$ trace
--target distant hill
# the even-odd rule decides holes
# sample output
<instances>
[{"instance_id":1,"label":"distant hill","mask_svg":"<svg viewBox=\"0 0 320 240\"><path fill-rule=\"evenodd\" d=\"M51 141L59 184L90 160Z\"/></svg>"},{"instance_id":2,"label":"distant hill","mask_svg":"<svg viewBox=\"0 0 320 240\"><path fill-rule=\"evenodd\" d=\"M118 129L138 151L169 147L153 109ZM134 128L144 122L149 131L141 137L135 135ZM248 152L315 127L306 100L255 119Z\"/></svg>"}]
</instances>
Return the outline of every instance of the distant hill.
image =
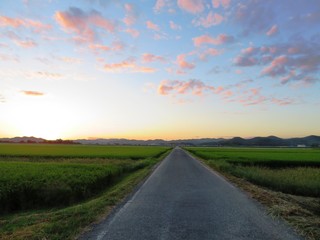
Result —
<instances>
[{"instance_id":1,"label":"distant hill","mask_svg":"<svg viewBox=\"0 0 320 240\"><path fill-rule=\"evenodd\" d=\"M42 143L46 141L45 139L33 137L28 137L24 136L24 137L5 138L0 138L0 142L4 142L19 143L29 143L27 142L32 143Z\"/></svg>"},{"instance_id":2,"label":"distant hill","mask_svg":"<svg viewBox=\"0 0 320 240\"><path fill-rule=\"evenodd\" d=\"M163 140L159 139L153 140L139 140L117 139L105 139L87 140L83 139L74 141L83 144L91 144L114 145L159 145L166 146L170 145L172 146L176 145L189 146L250 146L273 147L282 146L286 147L307 146L320 146L320 136L313 136L309 136L301 138L293 138L285 139L274 136L262 137L255 137L250 139L246 139L239 137L235 137L231 139L217 138L187 139L172 140L168 141Z\"/></svg>"},{"instance_id":3,"label":"distant hill","mask_svg":"<svg viewBox=\"0 0 320 240\"><path fill-rule=\"evenodd\" d=\"M0 142L15 143L40 143L63 144L86 144L109 145L139 145L170 146L174 146L178 145L183 146L244 146L271 147L295 147L299 146L301 147L305 146L310 147L320 147L320 136L311 135L306 137L298 138L291 138L285 139L274 136L262 137L256 137L248 139L243 138L239 137L235 137L230 139L218 138L185 139L172 140L166 141L168 140L156 139L151 140L119 139L114 138L108 139L98 139L92 140L88 139L68 140L63 140L59 139L55 140L46 140L41 138L29 137L0 138Z\"/></svg>"},{"instance_id":4,"label":"distant hill","mask_svg":"<svg viewBox=\"0 0 320 240\"><path fill-rule=\"evenodd\" d=\"M30 137L25 136L23 137L5 138L0 138L0 143L32 143L39 144L43 143L50 144L80 144L76 142L71 140L64 140L60 139L54 140L48 140L41 138L37 138L32 136Z\"/></svg>"}]
</instances>

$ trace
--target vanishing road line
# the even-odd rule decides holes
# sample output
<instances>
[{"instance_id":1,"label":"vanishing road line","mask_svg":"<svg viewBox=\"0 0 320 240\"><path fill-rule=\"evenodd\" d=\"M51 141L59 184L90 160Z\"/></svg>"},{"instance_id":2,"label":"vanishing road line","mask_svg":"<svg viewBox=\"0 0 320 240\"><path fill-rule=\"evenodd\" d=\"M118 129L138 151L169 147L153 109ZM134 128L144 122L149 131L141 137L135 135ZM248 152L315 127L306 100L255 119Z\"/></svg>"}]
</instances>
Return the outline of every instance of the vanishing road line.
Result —
<instances>
[{"instance_id":1,"label":"vanishing road line","mask_svg":"<svg viewBox=\"0 0 320 240\"><path fill-rule=\"evenodd\" d=\"M120 240L154 240L158 239L165 240L183 239L198 240L215 239L219 240L228 239L247 239L267 240L286 239L302 239L296 235L284 223L274 220L266 214L263 208L244 193L203 165L180 148L175 148L170 154L155 170L135 194L115 213L98 225L91 231L84 235L79 239Z\"/></svg>"}]
</instances>

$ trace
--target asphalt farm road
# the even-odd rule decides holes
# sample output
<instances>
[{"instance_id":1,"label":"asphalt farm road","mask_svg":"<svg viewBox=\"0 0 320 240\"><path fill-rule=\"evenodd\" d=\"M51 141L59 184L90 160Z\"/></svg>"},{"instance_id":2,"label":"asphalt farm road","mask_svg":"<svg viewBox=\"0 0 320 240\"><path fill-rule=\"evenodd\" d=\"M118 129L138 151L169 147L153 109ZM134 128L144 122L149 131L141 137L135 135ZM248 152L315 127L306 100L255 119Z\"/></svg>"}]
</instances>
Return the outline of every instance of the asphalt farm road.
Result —
<instances>
[{"instance_id":1,"label":"asphalt farm road","mask_svg":"<svg viewBox=\"0 0 320 240\"><path fill-rule=\"evenodd\" d=\"M228 239L255 239L259 240L294 239L300 239L286 225L269 217L261 206L250 198L219 175L206 167L183 150L176 147L170 154L155 170L145 182L128 201L111 216L98 225L91 231L84 235L79 239L140 240L167 240L182 239L198 240L215 239L219 240Z\"/></svg>"}]
</instances>

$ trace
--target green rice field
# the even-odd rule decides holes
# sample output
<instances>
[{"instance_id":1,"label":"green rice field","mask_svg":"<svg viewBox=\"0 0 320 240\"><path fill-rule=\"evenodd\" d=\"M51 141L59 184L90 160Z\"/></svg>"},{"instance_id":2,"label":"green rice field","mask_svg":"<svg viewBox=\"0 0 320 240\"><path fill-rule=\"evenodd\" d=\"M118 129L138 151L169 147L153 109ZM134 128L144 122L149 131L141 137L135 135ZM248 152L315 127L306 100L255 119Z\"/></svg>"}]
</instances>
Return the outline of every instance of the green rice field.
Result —
<instances>
[{"instance_id":1,"label":"green rice field","mask_svg":"<svg viewBox=\"0 0 320 240\"><path fill-rule=\"evenodd\" d=\"M72 158L78 157L83 158L104 158L127 159L139 159L158 156L164 151L169 148L164 147L140 146L113 146L91 145L66 145L44 144L0 144L0 156L5 157L11 156L26 157L51 157L55 158L59 157Z\"/></svg>"},{"instance_id":2,"label":"green rice field","mask_svg":"<svg viewBox=\"0 0 320 240\"><path fill-rule=\"evenodd\" d=\"M216 148L212 147L202 148L195 148L185 148L195 155L205 160L207 164L216 169L247 180L258 185L286 193L305 196L316 197L320 197L320 150L307 148L306 149L290 148Z\"/></svg>"},{"instance_id":3,"label":"green rice field","mask_svg":"<svg viewBox=\"0 0 320 240\"><path fill-rule=\"evenodd\" d=\"M32 209L67 206L89 198L104 190L114 183L120 178L145 167L155 164L160 156L167 152L170 148L162 147L122 146L96 146L74 145L55 145L19 144L0 144L0 214Z\"/></svg>"}]
</instances>

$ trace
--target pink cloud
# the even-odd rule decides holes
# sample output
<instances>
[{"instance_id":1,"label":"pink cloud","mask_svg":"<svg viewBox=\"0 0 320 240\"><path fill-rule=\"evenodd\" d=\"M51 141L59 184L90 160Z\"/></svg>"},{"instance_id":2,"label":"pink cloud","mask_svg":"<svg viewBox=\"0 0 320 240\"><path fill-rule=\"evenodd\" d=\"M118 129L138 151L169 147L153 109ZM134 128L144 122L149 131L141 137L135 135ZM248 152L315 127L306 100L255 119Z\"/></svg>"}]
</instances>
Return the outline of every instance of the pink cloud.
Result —
<instances>
[{"instance_id":1,"label":"pink cloud","mask_svg":"<svg viewBox=\"0 0 320 240\"><path fill-rule=\"evenodd\" d=\"M268 36L272 36L278 33L278 29L277 25L273 25L267 32L266 35Z\"/></svg>"},{"instance_id":2,"label":"pink cloud","mask_svg":"<svg viewBox=\"0 0 320 240\"><path fill-rule=\"evenodd\" d=\"M166 60L161 56L154 55L149 53L144 53L142 56L143 63L144 62L148 63L153 62L160 61L162 62Z\"/></svg>"},{"instance_id":3,"label":"pink cloud","mask_svg":"<svg viewBox=\"0 0 320 240\"><path fill-rule=\"evenodd\" d=\"M90 49L95 50L105 51L109 51L112 49L109 47L104 45L98 44L90 44L89 47Z\"/></svg>"},{"instance_id":4,"label":"pink cloud","mask_svg":"<svg viewBox=\"0 0 320 240\"><path fill-rule=\"evenodd\" d=\"M80 63L81 61L81 60L77 58L67 57L60 57L57 59L64 61L62 62L71 63Z\"/></svg>"},{"instance_id":5,"label":"pink cloud","mask_svg":"<svg viewBox=\"0 0 320 240\"><path fill-rule=\"evenodd\" d=\"M131 72L150 73L156 72L156 70L157 69L143 66L138 66L133 58L130 58L128 59L118 63L105 64L104 66L104 70L108 72L127 72L127 71Z\"/></svg>"},{"instance_id":6,"label":"pink cloud","mask_svg":"<svg viewBox=\"0 0 320 240\"><path fill-rule=\"evenodd\" d=\"M0 26L3 27L10 27L17 28L21 27L30 28L35 32L39 32L51 29L52 27L51 25L42 23L41 22L29 19L12 18L5 16L0 16Z\"/></svg>"},{"instance_id":7,"label":"pink cloud","mask_svg":"<svg viewBox=\"0 0 320 240\"><path fill-rule=\"evenodd\" d=\"M15 43L19 46L25 48L32 48L37 46L37 43L35 41L31 40L24 40L26 41L22 40L15 40Z\"/></svg>"},{"instance_id":8,"label":"pink cloud","mask_svg":"<svg viewBox=\"0 0 320 240\"><path fill-rule=\"evenodd\" d=\"M114 41L112 44L112 50L115 51L120 51L125 49L125 44L123 42L119 41Z\"/></svg>"},{"instance_id":9,"label":"pink cloud","mask_svg":"<svg viewBox=\"0 0 320 240\"><path fill-rule=\"evenodd\" d=\"M221 0L221 3L224 8L228 8L230 6L231 0Z\"/></svg>"},{"instance_id":10,"label":"pink cloud","mask_svg":"<svg viewBox=\"0 0 320 240\"><path fill-rule=\"evenodd\" d=\"M49 72L43 71L36 71L38 72L33 72L26 74L28 78L35 79L60 79L64 76L62 74Z\"/></svg>"},{"instance_id":11,"label":"pink cloud","mask_svg":"<svg viewBox=\"0 0 320 240\"><path fill-rule=\"evenodd\" d=\"M287 83L292 79L296 77L296 73L293 69L292 71L290 71L288 75L285 76L280 79L282 84L286 84Z\"/></svg>"},{"instance_id":12,"label":"pink cloud","mask_svg":"<svg viewBox=\"0 0 320 240\"><path fill-rule=\"evenodd\" d=\"M203 0L178 0L177 3L180 8L190 13L194 14L201 13L205 8L205 6Z\"/></svg>"},{"instance_id":13,"label":"pink cloud","mask_svg":"<svg viewBox=\"0 0 320 240\"><path fill-rule=\"evenodd\" d=\"M191 92L192 95L201 96L202 96L204 92L209 91L214 91L215 89L213 86L207 85L203 82L199 80L192 79L187 81L171 80L164 80L159 84L158 88L158 92L160 95L179 94L185 94Z\"/></svg>"},{"instance_id":14,"label":"pink cloud","mask_svg":"<svg viewBox=\"0 0 320 240\"><path fill-rule=\"evenodd\" d=\"M174 5L174 1L170 0L157 0L155 5L153 9L156 13L159 13L163 8L167 8L167 11L170 13L175 13Z\"/></svg>"},{"instance_id":15,"label":"pink cloud","mask_svg":"<svg viewBox=\"0 0 320 240\"><path fill-rule=\"evenodd\" d=\"M286 68L285 64L289 61L288 60L287 56L283 55L274 59L269 66L265 67L262 71L262 75L268 75L274 77L286 73Z\"/></svg>"},{"instance_id":16,"label":"pink cloud","mask_svg":"<svg viewBox=\"0 0 320 240\"><path fill-rule=\"evenodd\" d=\"M241 50L241 52L245 55L251 55L255 53L258 49L252 46L249 47Z\"/></svg>"},{"instance_id":17,"label":"pink cloud","mask_svg":"<svg viewBox=\"0 0 320 240\"><path fill-rule=\"evenodd\" d=\"M98 44L91 43L88 47L96 53L110 51L120 51L124 49L125 47L125 46L122 42L118 41L112 43L111 47L106 45Z\"/></svg>"},{"instance_id":18,"label":"pink cloud","mask_svg":"<svg viewBox=\"0 0 320 240\"><path fill-rule=\"evenodd\" d=\"M0 16L0 26L4 27L9 26L16 28L24 25L24 21L20 19L16 18L12 18L4 16Z\"/></svg>"},{"instance_id":19,"label":"pink cloud","mask_svg":"<svg viewBox=\"0 0 320 240\"><path fill-rule=\"evenodd\" d=\"M172 21L170 21L169 24L170 24L170 28L174 30L181 30L181 26L177 24L176 24Z\"/></svg>"},{"instance_id":20,"label":"pink cloud","mask_svg":"<svg viewBox=\"0 0 320 240\"><path fill-rule=\"evenodd\" d=\"M191 69L195 68L195 65L192 63L190 63L185 60L186 56L186 54L181 54L177 56L177 58L176 62L182 70L183 69Z\"/></svg>"},{"instance_id":21,"label":"pink cloud","mask_svg":"<svg viewBox=\"0 0 320 240\"><path fill-rule=\"evenodd\" d=\"M277 98L273 98L271 99L272 103L273 103L280 106L284 106L294 104L297 102L294 99L286 98L281 99Z\"/></svg>"},{"instance_id":22,"label":"pink cloud","mask_svg":"<svg viewBox=\"0 0 320 240\"><path fill-rule=\"evenodd\" d=\"M216 56L221 54L222 52L223 51L214 48L211 48L207 49L203 52L201 53L199 57L200 57L201 60L206 60L208 56Z\"/></svg>"},{"instance_id":23,"label":"pink cloud","mask_svg":"<svg viewBox=\"0 0 320 240\"><path fill-rule=\"evenodd\" d=\"M166 5L166 1L164 0L157 0L155 5L154 8L155 11L159 11Z\"/></svg>"},{"instance_id":24,"label":"pink cloud","mask_svg":"<svg viewBox=\"0 0 320 240\"><path fill-rule=\"evenodd\" d=\"M196 47L198 47L204 44L208 44L219 45L228 43L232 43L234 41L234 37L226 34L220 34L215 38L214 38L208 35L204 35L197 37L193 38L193 42Z\"/></svg>"},{"instance_id":25,"label":"pink cloud","mask_svg":"<svg viewBox=\"0 0 320 240\"><path fill-rule=\"evenodd\" d=\"M19 62L19 58L17 56L2 54L0 54L0 60L3 61L12 61Z\"/></svg>"},{"instance_id":26,"label":"pink cloud","mask_svg":"<svg viewBox=\"0 0 320 240\"><path fill-rule=\"evenodd\" d=\"M257 47L251 46L242 50L240 55L234 58L234 64L241 67L256 66L263 66L261 73L261 75L276 78L283 84L285 84L291 81L298 81L304 86L312 84L320 80L317 74L320 68L319 48L319 44L318 44L312 40L306 40L302 38L301 39L295 40L289 43L275 44L267 46Z\"/></svg>"},{"instance_id":27,"label":"pink cloud","mask_svg":"<svg viewBox=\"0 0 320 240\"><path fill-rule=\"evenodd\" d=\"M124 19L123 18L123 22L128 26L130 26L132 25L137 21L138 17L138 13L134 5L132 4L126 3L124 6L126 13L126 15Z\"/></svg>"},{"instance_id":28,"label":"pink cloud","mask_svg":"<svg viewBox=\"0 0 320 240\"><path fill-rule=\"evenodd\" d=\"M43 92L33 91L29 91L23 90L25 91L20 91L24 94L30 96L42 96L45 94Z\"/></svg>"},{"instance_id":29,"label":"pink cloud","mask_svg":"<svg viewBox=\"0 0 320 240\"><path fill-rule=\"evenodd\" d=\"M135 66L135 62L133 60L129 59L118 63L105 64L104 66L104 70L108 71L113 72L123 69L134 68Z\"/></svg>"},{"instance_id":30,"label":"pink cloud","mask_svg":"<svg viewBox=\"0 0 320 240\"><path fill-rule=\"evenodd\" d=\"M268 101L268 98L262 95L261 96L260 89L256 88L251 88L251 89L244 91L235 101L245 106L256 105L264 103Z\"/></svg>"},{"instance_id":31,"label":"pink cloud","mask_svg":"<svg viewBox=\"0 0 320 240\"><path fill-rule=\"evenodd\" d=\"M218 8L220 5L220 0L212 0L212 4L214 8Z\"/></svg>"},{"instance_id":32,"label":"pink cloud","mask_svg":"<svg viewBox=\"0 0 320 240\"><path fill-rule=\"evenodd\" d=\"M215 25L219 25L224 19L220 14L214 13L211 10L206 17L202 17L193 21L193 24L196 26L202 26L206 28L208 28Z\"/></svg>"},{"instance_id":33,"label":"pink cloud","mask_svg":"<svg viewBox=\"0 0 320 240\"><path fill-rule=\"evenodd\" d=\"M151 21L148 20L146 23L147 28L150 29L154 30L155 31L160 31L160 30L159 26L155 24Z\"/></svg>"},{"instance_id":34,"label":"pink cloud","mask_svg":"<svg viewBox=\"0 0 320 240\"><path fill-rule=\"evenodd\" d=\"M155 11L158 12L168 4L168 0L157 0L155 5L154 8Z\"/></svg>"},{"instance_id":35,"label":"pink cloud","mask_svg":"<svg viewBox=\"0 0 320 240\"><path fill-rule=\"evenodd\" d=\"M140 32L138 30L130 28L129 28L124 31L132 36L132 37L137 38L140 34Z\"/></svg>"},{"instance_id":36,"label":"pink cloud","mask_svg":"<svg viewBox=\"0 0 320 240\"><path fill-rule=\"evenodd\" d=\"M236 66L245 67L257 65L257 59L256 59L252 57L238 56L234 59L234 63Z\"/></svg>"},{"instance_id":37,"label":"pink cloud","mask_svg":"<svg viewBox=\"0 0 320 240\"><path fill-rule=\"evenodd\" d=\"M224 8L228 8L230 5L231 0L212 0L212 4L214 8L218 8L220 5L221 4Z\"/></svg>"},{"instance_id":38,"label":"pink cloud","mask_svg":"<svg viewBox=\"0 0 320 240\"><path fill-rule=\"evenodd\" d=\"M96 39L96 35L95 28L99 28L104 30L108 32L115 32L115 23L101 16L100 12L94 11L89 12L91 13L87 13L78 8L74 7L70 7L68 11L57 11L54 16L56 21L67 31L74 32L79 35L77 39L85 42L86 41L92 42Z\"/></svg>"}]
</instances>

